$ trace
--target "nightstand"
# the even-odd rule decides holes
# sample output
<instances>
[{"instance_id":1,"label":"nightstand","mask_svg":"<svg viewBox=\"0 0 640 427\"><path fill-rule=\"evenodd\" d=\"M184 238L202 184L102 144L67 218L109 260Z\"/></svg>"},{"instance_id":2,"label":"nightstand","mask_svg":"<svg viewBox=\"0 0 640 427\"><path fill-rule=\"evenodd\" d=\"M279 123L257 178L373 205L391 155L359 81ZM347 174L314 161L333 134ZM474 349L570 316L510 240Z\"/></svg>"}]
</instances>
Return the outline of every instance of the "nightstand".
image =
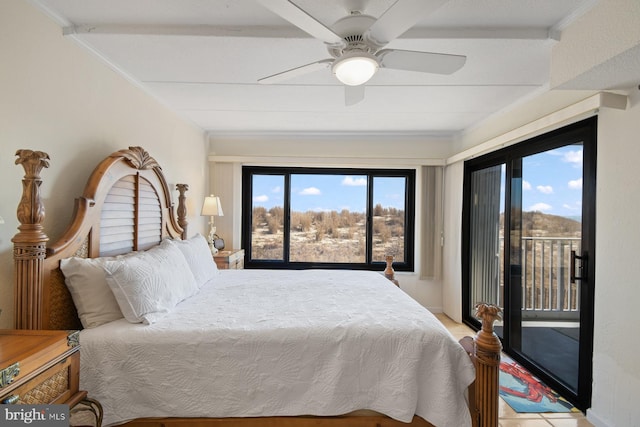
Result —
<instances>
[{"instance_id":1,"label":"nightstand","mask_svg":"<svg viewBox=\"0 0 640 427\"><path fill-rule=\"evenodd\" d=\"M77 405L91 404L95 409L94 413L96 426L100 425L102 417L102 409L97 401L87 398L87 392L79 390L79 376L80 362L79 331L27 330L0 330L0 404L22 404L33 405L64 404L69 405L70 411Z\"/></svg>"},{"instance_id":2,"label":"nightstand","mask_svg":"<svg viewBox=\"0 0 640 427\"><path fill-rule=\"evenodd\" d=\"M232 249L234 250L219 251L215 256L214 254L214 259L219 269L244 269L244 249Z\"/></svg>"}]
</instances>

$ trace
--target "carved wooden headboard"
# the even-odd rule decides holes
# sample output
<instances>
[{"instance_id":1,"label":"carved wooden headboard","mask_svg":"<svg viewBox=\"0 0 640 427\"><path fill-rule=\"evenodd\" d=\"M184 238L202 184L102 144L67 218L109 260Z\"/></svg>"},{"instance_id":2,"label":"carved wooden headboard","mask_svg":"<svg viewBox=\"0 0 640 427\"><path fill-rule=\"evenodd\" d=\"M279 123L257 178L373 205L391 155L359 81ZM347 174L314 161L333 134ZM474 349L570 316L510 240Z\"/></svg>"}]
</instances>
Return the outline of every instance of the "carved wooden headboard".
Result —
<instances>
[{"instance_id":1,"label":"carved wooden headboard","mask_svg":"<svg viewBox=\"0 0 640 427\"><path fill-rule=\"evenodd\" d=\"M179 199L176 218L169 188L160 166L142 147L131 147L111 154L98 165L90 176L82 196L75 200L73 219L65 232L57 242L47 245L48 238L43 230L44 208L40 198L40 188L42 181L39 175L42 169L49 166L49 154L40 151L18 150L16 162L24 167L23 194L18 207L19 233L13 238L16 281L15 298L15 327L19 329L82 329L76 310L59 267L60 260L71 256L90 257L107 256L147 249L158 244L166 237L185 239L187 232L185 193L188 189L187 184L177 184Z\"/></svg>"}]
</instances>

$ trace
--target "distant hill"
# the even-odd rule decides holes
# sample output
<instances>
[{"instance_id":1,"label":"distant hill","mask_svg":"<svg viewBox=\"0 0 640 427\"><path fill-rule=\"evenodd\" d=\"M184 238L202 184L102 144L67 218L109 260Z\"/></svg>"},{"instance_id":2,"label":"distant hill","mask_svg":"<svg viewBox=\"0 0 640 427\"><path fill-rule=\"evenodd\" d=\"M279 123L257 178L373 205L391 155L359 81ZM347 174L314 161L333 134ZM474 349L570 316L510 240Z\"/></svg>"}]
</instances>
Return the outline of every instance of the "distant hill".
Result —
<instances>
[{"instance_id":1,"label":"distant hill","mask_svg":"<svg viewBox=\"0 0 640 427\"><path fill-rule=\"evenodd\" d=\"M528 237L580 237L581 233L581 221L571 218L543 213L538 211L532 211L530 212L523 212L523 236ZM501 229L503 224L503 214L501 214L500 219Z\"/></svg>"}]
</instances>

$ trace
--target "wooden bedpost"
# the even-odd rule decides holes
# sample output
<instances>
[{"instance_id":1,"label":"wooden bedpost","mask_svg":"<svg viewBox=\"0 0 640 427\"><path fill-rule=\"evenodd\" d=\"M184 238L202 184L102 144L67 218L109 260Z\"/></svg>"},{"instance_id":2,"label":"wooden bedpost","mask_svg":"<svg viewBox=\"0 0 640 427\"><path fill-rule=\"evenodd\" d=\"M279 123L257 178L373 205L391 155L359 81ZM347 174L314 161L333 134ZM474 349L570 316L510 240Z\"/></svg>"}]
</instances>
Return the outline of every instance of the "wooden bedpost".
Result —
<instances>
[{"instance_id":1,"label":"wooden bedpost","mask_svg":"<svg viewBox=\"0 0 640 427\"><path fill-rule=\"evenodd\" d=\"M179 192L178 204L177 211L177 217L178 225L183 229L182 236L181 236L183 240L187 239L188 234L187 231L188 223L186 219L187 210L185 201L186 199L185 193L189 188L188 184L176 184L176 188Z\"/></svg>"},{"instance_id":2,"label":"wooden bedpost","mask_svg":"<svg viewBox=\"0 0 640 427\"><path fill-rule=\"evenodd\" d=\"M496 305L481 303L476 306L476 317L482 320L482 328L477 334L474 341L474 348L476 364L476 391L475 395L476 407L479 411L478 427L498 427L499 370L500 358L502 347L500 340L494 332L493 327L495 321L501 319L501 309Z\"/></svg>"},{"instance_id":3,"label":"wooden bedpost","mask_svg":"<svg viewBox=\"0 0 640 427\"><path fill-rule=\"evenodd\" d=\"M15 269L15 304L14 327L18 329L42 329L43 267L48 236L44 233L42 223L45 217L45 212L40 196L40 187L42 182L40 175L42 168L49 166L49 156L46 152L21 149L16 152L16 164L21 164L26 172L22 181L23 185L23 194L17 209L17 217L20 223L19 232L13 237Z\"/></svg>"}]
</instances>

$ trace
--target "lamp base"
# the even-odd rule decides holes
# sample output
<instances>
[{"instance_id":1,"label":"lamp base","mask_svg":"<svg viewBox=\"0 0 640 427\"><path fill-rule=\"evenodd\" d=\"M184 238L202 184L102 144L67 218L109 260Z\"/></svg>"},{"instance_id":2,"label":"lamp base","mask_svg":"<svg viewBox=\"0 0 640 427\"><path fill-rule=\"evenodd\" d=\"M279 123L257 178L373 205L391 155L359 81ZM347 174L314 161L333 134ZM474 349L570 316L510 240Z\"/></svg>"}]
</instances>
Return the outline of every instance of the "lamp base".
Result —
<instances>
[{"instance_id":1,"label":"lamp base","mask_svg":"<svg viewBox=\"0 0 640 427\"><path fill-rule=\"evenodd\" d=\"M210 228L208 238L208 242L212 255L216 255L218 253L218 249L215 247L214 242L216 234L216 228L214 224L214 218L215 217L211 216L210 223Z\"/></svg>"},{"instance_id":2,"label":"lamp base","mask_svg":"<svg viewBox=\"0 0 640 427\"><path fill-rule=\"evenodd\" d=\"M213 255L217 255L219 251L218 250L213 244L214 243L209 243L209 247L212 254Z\"/></svg>"}]
</instances>

